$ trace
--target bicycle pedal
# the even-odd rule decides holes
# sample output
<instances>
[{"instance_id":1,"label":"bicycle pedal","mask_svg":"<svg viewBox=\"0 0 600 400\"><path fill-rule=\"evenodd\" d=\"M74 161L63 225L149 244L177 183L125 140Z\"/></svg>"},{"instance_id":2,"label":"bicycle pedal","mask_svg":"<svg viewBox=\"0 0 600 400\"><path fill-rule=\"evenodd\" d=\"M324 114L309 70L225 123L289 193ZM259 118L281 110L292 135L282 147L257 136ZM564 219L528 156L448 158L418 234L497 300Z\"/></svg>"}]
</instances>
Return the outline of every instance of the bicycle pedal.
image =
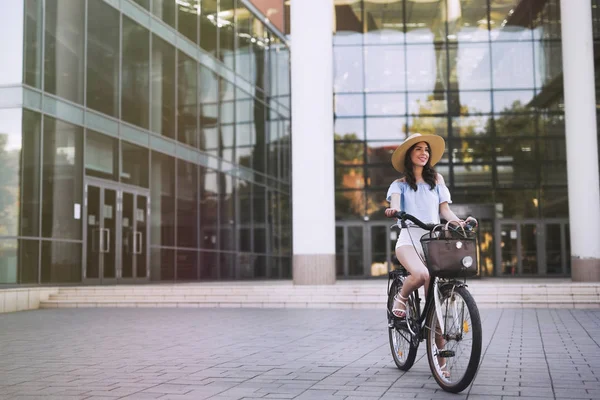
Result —
<instances>
[{"instance_id":1,"label":"bicycle pedal","mask_svg":"<svg viewBox=\"0 0 600 400\"><path fill-rule=\"evenodd\" d=\"M443 358L448 358L453 357L455 356L455 352L451 350L439 350L437 356Z\"/></svg>"}]
</instances>

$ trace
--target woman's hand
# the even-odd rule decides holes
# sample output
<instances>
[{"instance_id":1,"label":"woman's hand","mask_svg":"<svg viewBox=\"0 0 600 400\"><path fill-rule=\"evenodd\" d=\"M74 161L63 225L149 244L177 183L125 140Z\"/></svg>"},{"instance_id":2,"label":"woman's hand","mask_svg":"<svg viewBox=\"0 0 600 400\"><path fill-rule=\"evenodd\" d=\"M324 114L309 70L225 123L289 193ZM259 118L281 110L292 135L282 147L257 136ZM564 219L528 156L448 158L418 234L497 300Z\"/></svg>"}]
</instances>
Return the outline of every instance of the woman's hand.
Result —
<instances>
[{"instance_id":1,"label":"woman's hand","mask_svg":"<svg viewBox=\"0 0 600 400\"><path fill-rule=\"evenodd\" d=\"M385 216L389 218L395 217L394 216L399 210L391 208L387 208L385 211Z\"/></svg>"},{"instance_id":2,"label":"woman's hand","mask_svg":"<svg viewBox=\"0 0 600 400\"><path fill-rule=\"evenodd\" d=\"M471 217L469 217L463 222L466 223L470 221L474 221L474 225L473 228L476 228L478 226L478 222L475 218Z\"/></svg>"}]
</instances>

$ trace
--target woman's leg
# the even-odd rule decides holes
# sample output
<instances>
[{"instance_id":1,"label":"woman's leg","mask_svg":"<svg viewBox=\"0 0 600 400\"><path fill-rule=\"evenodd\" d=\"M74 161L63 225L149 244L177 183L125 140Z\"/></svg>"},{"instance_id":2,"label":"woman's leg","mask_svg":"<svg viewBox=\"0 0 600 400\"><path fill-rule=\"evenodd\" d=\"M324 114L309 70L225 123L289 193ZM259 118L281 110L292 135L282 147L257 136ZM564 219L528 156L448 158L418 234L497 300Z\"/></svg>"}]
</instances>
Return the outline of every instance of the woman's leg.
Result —
<instances>
[{"instance_id":1,"label":"woman's leg","mask_svg":"<svg viewBox=\"0 0 600 400\"><path fill-rule=\"evenodd\" d=\"M429 279L429 275L428 270L412 245L403 245L396 248L396 255L399 261L410 274L405 280L399 295L406 299L412 292L425 284ZM406 306L398 301L394 301L393 309L405 310Z\"/></svg>"}]
</instances>

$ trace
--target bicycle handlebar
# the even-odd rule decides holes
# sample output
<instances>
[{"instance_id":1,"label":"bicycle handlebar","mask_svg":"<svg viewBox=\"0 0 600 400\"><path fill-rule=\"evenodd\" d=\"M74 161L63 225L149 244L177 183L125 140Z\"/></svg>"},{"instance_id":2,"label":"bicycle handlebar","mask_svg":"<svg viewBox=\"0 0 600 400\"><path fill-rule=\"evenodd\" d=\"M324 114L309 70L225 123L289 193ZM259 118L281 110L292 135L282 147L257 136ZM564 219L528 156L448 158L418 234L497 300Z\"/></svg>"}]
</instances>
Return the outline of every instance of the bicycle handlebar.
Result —
<instances>
[{"instance_id":1,"label":"bicycle handlebar","mask_svg":"<svg viewBox=\"0 0 600 400\"><path fill-rule=\"evenodd\" d=\"M434 224L426 224L414 216L403 211L399 211L394 214L395 217L403 221L409 220L411 221L423 229L431 231L436 225ZM471 219L465 223L464 230L470 231L474 229L477 223Z\"/></svg>"},{"instance_id":2,"label":"bicycle handlebar","mask_svg":"<svg viewBox=\"0 0 600 400\"><path fill-rule=\"evenodd\" d=\"M432 230L435 226L435 224L426 224L414 216L403 211L399 211L393 215L403 221L409 220L411 221L423 229L428 230Z\"/></svg>"}]
</instances>

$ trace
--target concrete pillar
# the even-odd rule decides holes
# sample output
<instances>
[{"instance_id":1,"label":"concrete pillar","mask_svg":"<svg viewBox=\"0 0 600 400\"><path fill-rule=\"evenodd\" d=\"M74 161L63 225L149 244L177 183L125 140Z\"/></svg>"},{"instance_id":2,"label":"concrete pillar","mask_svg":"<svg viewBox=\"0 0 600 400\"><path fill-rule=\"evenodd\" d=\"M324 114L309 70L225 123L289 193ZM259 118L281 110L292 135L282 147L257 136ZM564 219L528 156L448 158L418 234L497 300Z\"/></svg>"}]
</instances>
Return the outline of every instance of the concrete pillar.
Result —
<instances>
[{"instance_id":1,"label":"concrete pillar","mask_svg":"<svg viewBox=\"0 0 600 400\"><path fill-rule=\"evenodd\" d=\"M591 0L566 1L562 0L560 4L561 8L564 99L565 107L568 183L572 280L577 281L600 281L600 185L598 167L598 147L597 138L594 57L592 29Z\"/></svg>"},{"instance_id":2,"label":"concrete pillar","mask_svg":"<svg viewBox=\"0 0 600 400\"><path fill-rule=\"evenodd\" d=\"M333 0L291 0L291 69L292 113L292 182L293 238L293 280L295 284L335 284L335 224L333 128L333 58L332 37L333 23Z\"/></svg>"}]
</instances>

